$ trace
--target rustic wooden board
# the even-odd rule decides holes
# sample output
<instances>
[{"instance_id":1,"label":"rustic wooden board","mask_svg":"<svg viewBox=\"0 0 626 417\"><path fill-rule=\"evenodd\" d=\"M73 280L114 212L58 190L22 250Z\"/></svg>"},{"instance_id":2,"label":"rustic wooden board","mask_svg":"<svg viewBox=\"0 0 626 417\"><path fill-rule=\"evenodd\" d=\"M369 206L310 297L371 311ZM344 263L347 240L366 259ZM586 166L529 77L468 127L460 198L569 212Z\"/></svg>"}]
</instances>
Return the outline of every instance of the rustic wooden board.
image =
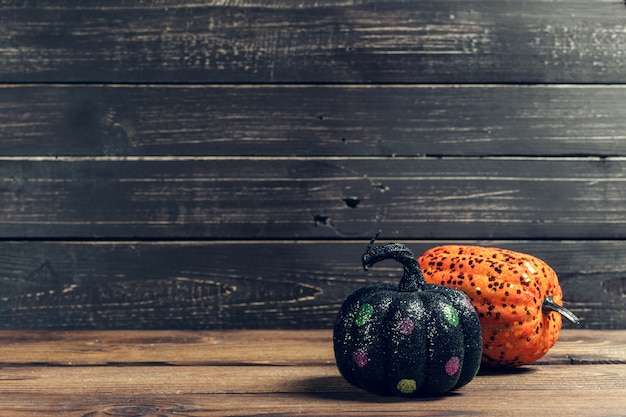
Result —
<instances>
[{"instance_id":1,"label":"rustic wooden board","mask_svg":"<svg viewBox=\"0 0 626 417\"><path fill-rule=\"evenodd\" d=\"M364 241L328 241L134 242L0 242L0 294L0 326L5 329L252 329L275 328L291 329L330 328L345 297L356 288L385 281L397 282L402 269L390 262L365 273L360 266L360 258L368 241ZM626 324L626 263L622 254L626 251L626 242L620 241L465 241L460 243L502 247L529 253L544 259L559 275L566 306L581 318L581 328L624 329ZM452 242L432 241L404 241L418 254L435 245ZM565 328L575 327L565 322Z\"/></svg>"},{"instance_id":2,"label":"rustic wooden board","mask_svg":"<svg viewBox=\"0 0 626 417\"><path fill-rule=\"evenodd\" d=\"M368 238L381 227L390 236L409 238L460 239L523 238L558 239L626 238L625 194L626 162L620 158L285 158L106 158L45 158L2 158L0 166L0 222L0 237L9 238L223 238Z\"/></svg>"},{"instance_id":3,"label":"rustic wooden board","mask_svg":"<svg viewBox=\"0 0 626 417\"><path fill-rule=\"evenodd\" d=\"M526 376L524 384L516 384L514 389L509 389L507 384L511 378L489 379L488 386L500 384L501 390L490 390L465 388L462 392L441 398L412 401L377 397L345 386L329 367L306 369L303 374L290 375L283 384L303 385L313 392L245 393L207 393L205 384L212 383L206 378L194 379L201 375L208 375L212 370L175 369L157 374L157 381L149 384L155 373L144 372L144 368L131 368L117 376L130 382L114 385L110 377L103 380L105 387L96 394L92 393L95 381L89 380L86 389L72 392L45 392L39 389L34 397L32 393L12 392L4 396L0 406L0 411L12 417L27 417L52 416L61 414L76 417L223 417L227 416L238 417L357 417L404 416L419 417L472 415L482 417L498 416L506 405L508 417L571 417L622 416L625 405L623 393L624 387L620 382L626 372L626 364L584 371L580 374L570 369L543 369ZM572 389L561 387L550 389L540 381L547 376L555 376L564 380L577 381L585 378L596 383ZM18 386L25 389L40 388L41 384L52 379L66 377L66 373L59 368L56 373L40 380L30 375L24 377L36 379L30 385L22 381ZM186 387L173 394L164 394L161 386L150 392L139 390L144 387L152 389L159 383L167 386L170 373L178 376L173 381L176 387ZM273 373L264 366L261 374L254 372L249 377L259 384ZM133 388L132 382L142 382L141 388ZM494 400L506 395L506 400ZM551 407L544 407L543 403L550 403ZM598 373L603 378L598 382ZM229 379L234 385L238 381Z\"/></svg>"},{"instance_id":4,"label":"rustic wooden board","mask_svg":"<svg viewBox=\"0 0 626 417\"><path fill-rule=\"evenodd\" d=\"M626 365L620 363L624 358L624 331L562 331L562 338L547 355L588 358L587 365L553 364L549 361L510 371L482 370L467 386L444 397L409 400L372 395L349 385L341 378L334 362L330 330L306 332L283 332L271 331L247 332L0 332L0 345L12 363L4 363L0 380L0 414L21 417L62 414L79 417L124 416L378 416L451 416L468 414L482 416L500 415L504 409L509 416L572 416L622 415L626 402L623 393L626 388ZM596 352L608 355L605 363L598 363Z\"/></svg>"},{"instance_id":5,"label":"rustic wooden board","mask_svg":"<svg viewBox=\"0 0 626 417\"><path fill-rule=\"evenodd\" d=\"M318 366L335 364L331 330L286 331L282 330L186 331L28 331L0 331L0 346L3 352L0 363L4 368L36 364L40 366L179 366L221 366L225 367L244 366ZM626 331L607 331L564 329L561 333L557 344L533 366L575 364L626 364ZM483 373L492 374L494 369ZM304 349L293 349L300 345Z\"/></svg>"},{"instance_id":6,"label":"rustic wooden board","mask_svg":"<svg viewBox=\"0 0 626 417\"><path fill-rule=\"evenodd\" d=\"M626 109L623 105L626 89L617 86L595 85L378 85L186 85L6 85L0 87L0 155L185 155L378 156L450 155L457 156L511 155L524 156L607 156L626 155Z\"/></svg>"},{"instance_id":7,"label":"rustic wooden board","mask_svg":"<svg viewBox=\"0 0 626 417\"><path fill-rule=\"evenodd\" d=\"M0 82L310 82L625 82L626 34L623 29L625 10L622 1L546 0L513 1L468 0L414 1L315 1L253 0L194 3L171 0L121 4L116 1L83 1L81 5L63 4L53 0L30 2L14 0L0 3Z\"/></svg>"}]
</instances>

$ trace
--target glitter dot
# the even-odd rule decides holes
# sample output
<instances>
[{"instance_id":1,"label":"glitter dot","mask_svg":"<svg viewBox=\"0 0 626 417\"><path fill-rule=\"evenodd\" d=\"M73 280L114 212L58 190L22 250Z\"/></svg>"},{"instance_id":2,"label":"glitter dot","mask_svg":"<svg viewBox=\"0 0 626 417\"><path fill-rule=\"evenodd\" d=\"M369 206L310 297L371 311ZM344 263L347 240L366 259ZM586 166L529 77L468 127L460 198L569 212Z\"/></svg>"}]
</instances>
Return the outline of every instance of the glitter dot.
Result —
<instances>
[{"instance_id":1,"label":"glitter dot","mask_svg":"<svg viewBox=\"0 0 626 417\"><path fill-rule=\"evenodd\" d=\"M373 309L372 305L365 303L359 309L357 313L355 318L355 322L357 326L361 326L363 325L369 320L373 313Z\"/></svg>"},{"instance_id":2,"label":"glitter dot","mask_svg":"<svg viewBox=\"0 0 626 417\"><path fill-rule=\"evenodd\" d=\"M367 354L364 350L360 349L356 350L352 355L354 361L359 368L362 368L366 366L369 360Z\"/></svg>"},{"instance_id":3,"label":"glitter dot","mask_svg":"<svg viewBox=\"0 0 626 417\"><path fill-rule=\"evenodd\" d=\"M415 326L413 322L410 318L402 318L397 324L395 330L405 335L409 335L412 334L413 330L414 330Z\"/></svg>"},{"instance_id":4,"label":"glitter dot","mask_svg":"<svg viewBox=\"0 0 626 417\"><path fill-rule=\"evenodd\" d=\"M452 376L457 373L460 367L460 361L458 357L454 356L446 363L445 367L446 373L450 376Z\"/></svg>"},{"instance_id":5,"label":"glitter dot","mask_svg":"<svg viewBox=\"0 0 626 417\"><path fill-rule=\"evenodd\" d=\"M466 297L463 300L464 305L471 311L475 311L475 309L470 299Z\"/></svg>"},{"instance_id":6,"label":"glitter dot","mask_svg":"<svg viewBox=\"0 0 626 417\"><path fill-rule=\"evenodd\" d=\"M402 379L397 383L397 387L398 391L404 394L409 394L415 392L417 388L416 381L412 379Z\"/></svg>"},{"instance_id":7,"label":"glitter dot","mask_svg":"<svg viewBox=\"0 0 626 417\"><path fill-rule=\"evenodd\" d=\"M457 313L455 309L451 306L450 305L446 305L443 310L444 316L449 323L454 326L458 326L459 322L459 318Z\"/></svg>"}]
</instances>

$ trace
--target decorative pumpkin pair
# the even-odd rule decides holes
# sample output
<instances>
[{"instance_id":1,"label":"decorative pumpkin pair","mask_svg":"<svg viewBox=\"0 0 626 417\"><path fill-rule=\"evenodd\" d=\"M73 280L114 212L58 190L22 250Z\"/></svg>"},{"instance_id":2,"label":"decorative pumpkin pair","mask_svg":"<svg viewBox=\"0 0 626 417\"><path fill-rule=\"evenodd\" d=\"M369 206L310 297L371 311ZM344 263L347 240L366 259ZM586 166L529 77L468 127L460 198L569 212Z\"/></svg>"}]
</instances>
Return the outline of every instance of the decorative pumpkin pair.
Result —
<instances>
[{"instance_id":1,"label":"decorative pumpkin pair","mask_svg":"<svg viewBox=\"0 0 626 417\"><path fill-rule=\"evenodd\" d=\"M479 316L484 342L482 360L485 365L510 367L533 363L544 355L556 343L562 323L561 315L574 323L579 322L577 317L562 306L562 293L556 273L543 261L533 256L509 250L474 246L447 245L430 249L417 259L427 282L461 290L468 295Z\"/></svg>"},{"instance_id":2,"label":"decorative pumpkin pair","mask_svg":"<svg viewBox=\"0 0 626 417\"><path fill-rule=\"evenodd\" d=\"M478 317L468 297L461 291L443 286L426 283L415 256L405 245L394 243L373 247L375 236L362 257L363 266L366 270L379 262L389 258L403 264L404 270L399 286L387 283L361 288L349 295L339 311L334 329L334 348L337 365L341 374L349 383L376 394L412 397L428 395L440 395L450 390L462 387L472 380L480 366L482 347L481 329Z\"/></svg>"}]
</instances>

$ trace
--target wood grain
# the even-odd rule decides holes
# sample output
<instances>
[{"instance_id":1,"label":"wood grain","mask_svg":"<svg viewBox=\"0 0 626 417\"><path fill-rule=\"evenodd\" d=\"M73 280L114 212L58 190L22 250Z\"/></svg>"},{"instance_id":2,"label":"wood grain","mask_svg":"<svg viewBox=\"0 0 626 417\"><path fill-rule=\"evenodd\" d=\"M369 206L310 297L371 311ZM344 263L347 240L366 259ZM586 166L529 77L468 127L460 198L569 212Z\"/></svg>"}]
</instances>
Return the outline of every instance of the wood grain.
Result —
<instances>
[{"instance_id":1,"label":"wood grain","mask_svg":"<svg viewBox=\"0 0 626 417\"><path fill-rule=\"evenodd\" d=\"M391 398L380 398L352 389L336 392L253 394L244 393L224 394L209 394L202 392L186 393L197 385L186 385L187 390L171 395L156 393L137 393L132 388L127 392L88 394L38 392L36 401L26 393L15 393L5 397L0 409L13 417L51 416L61 414L77 417L218 417L231 416L286 417L290 416L332 417L345 416L349 417L410 416L418 417L472 415L477 416L498 416L504 406L508 406L507 415L513 417L537 416L568 417L574 413L580 417L611 416L623 416L624 402L622 385L599 383L594 390L570 389L549 390L537 380L547 374L554 375L555 369L533 374L537 379L529 380L522 390L484 391L470 392L468 387L461 393L434 400L402 401ZM310 370L313 387L324 385L327 391L342 383L339 376L327 376L330 371L325 368ZM594 374L583 373L583 377L597 380L610 374L622 376L625 370L618 368L610 372L600 369ZM136 370L132 376L121 374L132 382L142 378L142 368ZM538 401L551 403L551 407L537 407ZM493 380L493 384L506 384L510 379ZM568 372L556 372L561 378L570 377ZM287 381L296 384L307 383L293 378ZM501 395L506 395L506 400L493 400ZM193 384L192 377L185 381ZM530 394L536 401L529 401Z\"/></svg>"},{"instance_id":2,"label":"wood grain","mask_svg":"<svg viewBox=\"0 0 626 417\"><path fill-rule=\"evenodd\" d=\"M588 82L613 83L624 82L626 35L623 30L624 4L611 0L590 2L583 0L558 1L536 0L521 2L510 0L494 2L486 0L421 2L383 1L307 1L287 2L280 0L213 1L204 3L153 1L122 5L114 1L83 1L80 7L51 0L32 3L15 0L0 3L0 82L175 82L242 83L291 82L307 83L366 82L537 82Z\"/></svg>"},{"instance_id":3,"label":"wood grain","mask_svg":"<svg viewBox=\"0 0 626 417\"><path fill-rule=\"evenodd\" d=\"M239 158L84 158L50 158L46 159L3 159L0 168L0 199L6 203L0 207L1 237L10 238L188 238L355 238L367 239L379 229L396 238L479 239L502 238L581 239L626 238L624 186L626 163L622 158L548 158L536 159L514 158Z\"/></svg>"},{"instance_id":4,"label":"wood grain","mask_svg":"<svg viewBox=\"0 0 626 417\"><path fill-rule=\"evenodd\" d=\"M46 367L34 366L27 370L20 367L10 367L3 370L4 375L0 382L0 387L6 395L28 391L33 395L49 393L52 386L53 393L84 395L107 394L111 395L152 393L153 395L172 396L182 392L193 394L240 394L247 393L270 394L283 392L304 394L314 392L343 391L360 392L342 380L336 367L332 364L325 366L300 366L296 367L278 366L194 366L176 367L146 366L139 368L106 366L95 369L90 367ZM571 371L571 365L554 365L547 367L535 367L526 372L513 372L516 378L500 373L486 375L473 382L472 389L484 394L502 392L500 384L507 383L507 391L524 390L533 392L545 389L535 381L541 381L554 389L565 390L572 385L572 381L562 380L563 375ZM576 388L572 393L578 390L607 391L610 399L618 390L626 387L623 377L626 365L595 365L577 367ZM599 386L593 377L602 374L603 385ZM319 382L333 380L333 385L325 386ZM470 391L469 385L464 391Z\"/></svg>"},{"instance_id":5,"label":"wood grain","mask_svg":"<svg viewBox=\"0 0 626 417\"><path fill-rule=\"evenodd\" d=\"M421 155L444 156L626 156L626 111L623 105L625 90L619 86L593 85L364 85L126 85L31 85L0 85L0 156L74 155L201 156L205 155L270 156L410 156Z\"/></svg>"},{"instance_id":6,"label":"wood grain","mask_svg":"<svg viewBox=\"0 0 626 417\"><path fill-rule=\"evenodd\" d=\"M3 354L0 365L4 367L16 367L28 365L76 367L103 366L184 366L239 367L245 370L247 366L278 365L285 367L335 365L332 343L332 330L309 330L302 331L282 330L184 331L22 331L0 331L0 344ZM558 342L535 366L575 364L626 364L626 331L605 331L566 329L561 332ZM491 375L496 371L490 370L483 373ZM303 349L293 349L299 345Z\"/></svg>"},{"instance_id":7,"label":"wood grain","mask_svg":"<svg viewBox=\"0 0 626 417\"><path fill-rule=\"evenodd\" d=\"M626 364L587 362L585 366L536 364L512 371L481 371L474 380L457 392L442 397L408 401L395 398L374 396L349 385L340 377L334 362L330 330L306 332L291 331L233 332L13 332L0 332L0 343L8 358L19 358L10 365L4 362L0 379L0 413L18 417L64 414L79 417L114 416L293 416L297 415L334 416L416 415L420 416L469 414L483 416L499 415L505 407L510 416L569 416L574 412L581 416L614 415L622 415L626 404L623 393L626 388ZM602 352L624 358L625 331L566 331L550 353L584 358L591 352ZM547 402L551 407L536 407Z\"/></svg>"},{"instance_id":8,"label":"wood grain","mask_svg":"<svg viewBox=\"0 0 626 417\"><path fill-rule=\"evenodd\" d=\"M338 310L348 294L360 287L385 281L398 282L402 269L393 264L382 265L365 274L359 262L368 240L331 242L319 241L145 242L0 242L0 270L4 271L0 285L0 327L30 329L253 329L274 328L291 329L331 328ZM558 272L566 306L581 318L581 328L623 329L626 321L625 283L626 265L622 255L626 249L624 241L459 241L455 242L508 248L533 254L547 262ZM431 247L451 241L405 241L417 255Z\"/></svg>"}]
</instances>

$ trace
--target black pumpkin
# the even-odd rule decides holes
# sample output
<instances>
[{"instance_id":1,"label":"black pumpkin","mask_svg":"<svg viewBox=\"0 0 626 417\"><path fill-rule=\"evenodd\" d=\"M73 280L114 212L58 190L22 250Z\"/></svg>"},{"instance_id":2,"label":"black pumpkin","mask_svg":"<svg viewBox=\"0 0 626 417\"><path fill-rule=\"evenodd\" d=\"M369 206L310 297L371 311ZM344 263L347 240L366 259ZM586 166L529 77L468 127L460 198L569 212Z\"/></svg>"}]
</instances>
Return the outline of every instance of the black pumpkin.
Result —
<instances>
[{"instance_id":1,"label":"black pumpkin","mask_svg":"<svg viewBox=\"0 0 626 417\"><path fill-rule=\"evenodd\" d=\"M366 271L377 262L390 259L400 262L405 269L399 286L386 283L360 288L348 296L338 314L334 329L334 347L336 362L342 376L351 384L376 394L410 397L440 395L448 391L462 387L473 379L480 365L482 350L482 337L478 317L469 299L463 292L450 288L426 283L413 253L403 244L391 243L373 248L375 236L361 259Z\"/></svg>"}]
</instances>

